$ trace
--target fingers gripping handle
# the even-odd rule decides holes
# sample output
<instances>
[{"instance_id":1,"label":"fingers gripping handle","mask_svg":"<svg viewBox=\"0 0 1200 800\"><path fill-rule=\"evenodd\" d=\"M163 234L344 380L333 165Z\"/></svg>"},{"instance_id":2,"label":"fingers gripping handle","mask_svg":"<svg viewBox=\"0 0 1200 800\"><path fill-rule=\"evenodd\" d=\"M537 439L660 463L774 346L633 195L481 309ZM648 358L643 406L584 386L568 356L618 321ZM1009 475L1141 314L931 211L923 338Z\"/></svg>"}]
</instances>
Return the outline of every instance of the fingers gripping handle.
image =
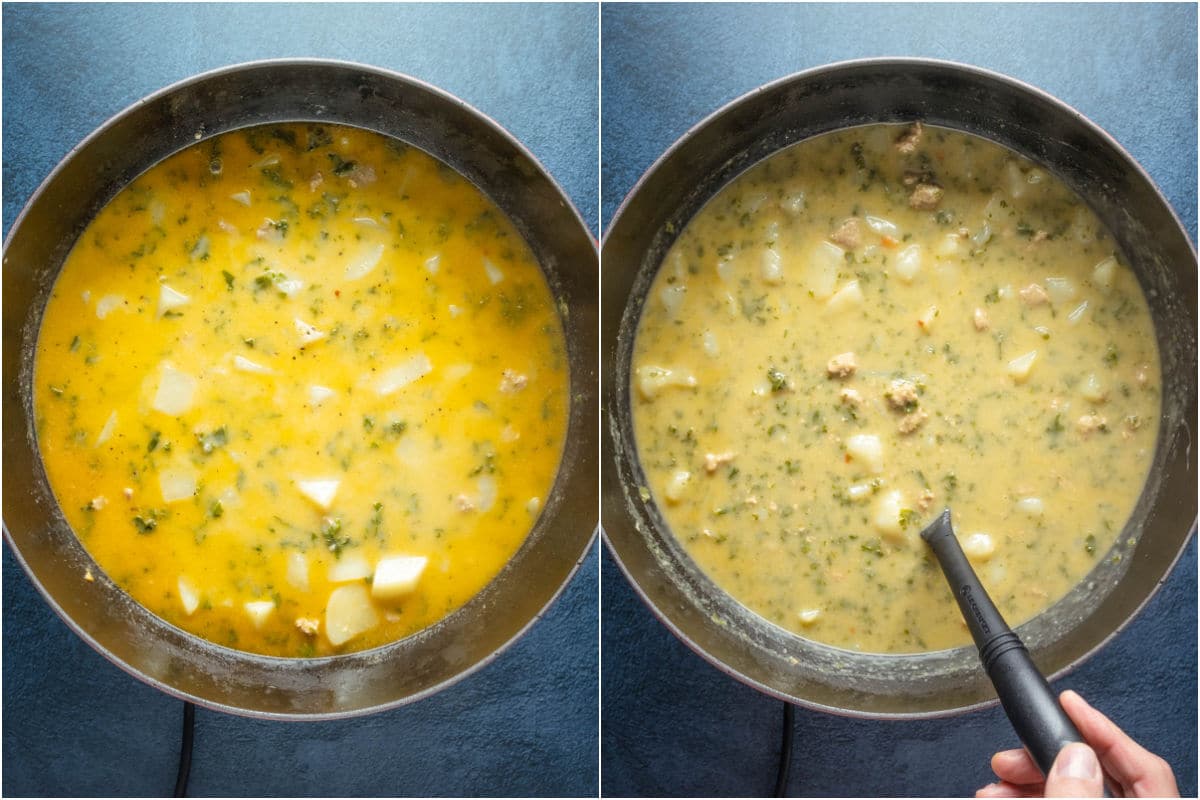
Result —
<instances>
[{"instance_id":1,"label":"fingers gripping handle","mask_svg":"<svg viewBox=\"0 0 1200 800\"><path fill-rule=\"evenodd\" d=\"M937 558L975 642L983 665L1016 732L1043 773L1048 773L1060 750L1068 744L1084 740L1059 703L1018 636L1011 630L986 592L954 536L948 508L921 534Z\"/></svg>"}]
</instances>

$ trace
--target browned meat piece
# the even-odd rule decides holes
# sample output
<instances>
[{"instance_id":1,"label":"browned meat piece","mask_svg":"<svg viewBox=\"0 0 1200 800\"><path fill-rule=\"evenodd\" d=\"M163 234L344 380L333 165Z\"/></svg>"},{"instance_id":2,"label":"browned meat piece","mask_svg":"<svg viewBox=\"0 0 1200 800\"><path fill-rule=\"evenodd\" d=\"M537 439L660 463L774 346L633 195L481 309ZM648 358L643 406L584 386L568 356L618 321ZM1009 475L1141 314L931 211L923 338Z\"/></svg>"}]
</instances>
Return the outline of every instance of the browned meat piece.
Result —
<instances>
[{"instance_id":1,"label":"browned meat piece","mask_svg":"<svg viewBox=\"0 0 1200 800\"><path fill-rule=\"evenodd\" d=\"M528 382L527 376L519 373L511 369L505 369L502 373L502 377L499 388L501 392L508 393L515 393L524 389Z\"/></svg>"},{"instance_id":2,"label":"browned meat piece","mask_svg":"<svg viewBox=\"0 0 1200 800\"><path fill-rule=\"evenodd\" d=\"M918 509L923 512L927 510L932 504L936 494L930 488L925 488L918 497L917 502Z\"/></svg>"},{"instance_id":3,"label":"browned meat piece","mask_svg":"<svg viewBox=\"0 0 1200 800\"><path fill-rule=\"evenodd\" d=\"M928 414L923 411L918 411L905 415L899 422L897 428L900 433L906 435L915 431L921 427L928 419Z\"/></svg>"},{"instance_id":4,"label":"browned meat piece","mask_svg":"<svg viewBox=\"0 0 1200 800\"><path fill-rule=\"evenodd\" d=\"M848 352L836 355L830 359L827 365L827 375L831 378L846 378L853 375L857 368L857 362L854 352Z\"/></svg>"},{"instance_id":5,"label":"browned meat piece","mask_svg":"<svg viewBox=\"0 0 1200 800\"><path fill-rule=\"evenodd\" d=\"M918 210L934 210L939 206L944 194L944 190L938 186L926 183L918 183L914 188L909 199L909 206Z\"/></svg>"},{"instance_id":6,"label":"browned meat piece","mask_svg":"<svg viewBox=\"0 0 1200 800\"><path fill-rule=\"evenodd\" d=\"M1078 429L1082 434L1086 436L1098 430L1107 432L1107 422L1106 418L1100 415L1090 414L1079 418L1077 424Z\"/></svg>"},{"instance_id":7,"label":"browned meat piece","mask_svg":"<svg viewBox=\"0 0 1200 800\"><path fill-rule=\"evenodd\" d=\"M1023 302L1030 307L1035 307L1043 305L1049 302L1048 295L1042 286L1036 283L1034 283L1020 290L1019 294Z\"/></svg>"},{"instance_id":8,"label":"browned meat piece","mask_svg":"<svg viewBox=\"0 0 1200 800\"><path fill-rule=\"evenodd\" d=\"M848 250L853 250L859 247L862 241L862 221L855 217L851 217L845 220L829 237L831 241Z\"/></svg>"},{"instance_id":9,"label":"browned meat piece","mask_svg":"<svg viewBox=\"0 0 1200 800\"><path fill-rule=\"evenodd\" d=\"M706 453L704 467L707 473L713 473L722 465L730 462L735 458L735 454L731 452L720 453L722 454Z\"/></svg>"},{"instance_id":10,"label":"browned meat piece","mask_svg":"<svg viewBox=\"0 0 1200 800\"><path fill-rule=\"evenodd\" d=\"M901 153L907 155L914 153L918 146L923 134L922 124L918 121L908 128L897 140L895 144L896 149Z\"/></svg>"},{"instance_id":11,"label":"browned meat piece","mask_svg":"<svg viewBox=\"0 0 1200 800\"><path fill-rule=\"evenodd\" d=\"M987 330L990 326L990 321L986 312L981 308L975 308L973 314L973 320L976 330L981 332Z\"/></svg>"},{"instance_id":12,"label":"browned meat piece","mask_svg":"<svg viewBox=\"0 0 1200 800\"><path fill-rule=\"evenodd\" d=\"M842 389L839 394L841 402L846 405L854 407L862 407L864 400L860 393L854 389L846 387Z\"/></svg>"},{"instance_id":13,"label":"browned meat piece","mask_svg":"<svg viewBox=\"0 0 1200 800\"><path fill-rule=\"evenodd\" d=\"M918 391L916 385L909 381L897 379L891 382L889 388L885 391L884 396L889 406L893 409L908 412L915 410L919 402L918 397Z\"/></svg>"}]
</instances>

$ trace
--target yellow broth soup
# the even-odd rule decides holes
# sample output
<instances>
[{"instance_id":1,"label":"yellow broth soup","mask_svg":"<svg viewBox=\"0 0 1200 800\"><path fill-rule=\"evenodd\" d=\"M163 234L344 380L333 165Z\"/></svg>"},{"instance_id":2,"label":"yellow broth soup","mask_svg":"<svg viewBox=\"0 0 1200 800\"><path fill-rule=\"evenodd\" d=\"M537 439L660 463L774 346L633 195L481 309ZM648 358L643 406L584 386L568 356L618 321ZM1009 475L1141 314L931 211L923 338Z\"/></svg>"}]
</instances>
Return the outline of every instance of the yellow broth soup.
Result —
<instances>
[{"instance_id":1,"label":"yellow broth soup","mask_svg":"<svg viewBox=\"0 0 1200 800\"><path fill-rule=\"evenodd\" d=\"M1161 381L1153 325L1138 283L1108 232L1082 201L1047 171L982 138L932 127L879 125L836 132L799 143L763 161L725 187L690 222L664 258L643 309L634 348L632 409L638 453L652 496L677 540L711 579L745 606L786 629L834 646L868 652L916 652L962 645L970 640L943 578L918 534L946 505L952 508L960 542L1001 610L1015 625L1055 603L1111 549L1138 498L1157 439Z\"/></svg>"},{"instance_id":2,"label":"yellow broth soup","mask_svg":"<svg viewBox=\"0 0 1200 800\"><path fill-rule=\"evenodd\" d=\"M462 605L493 578L526 538L554 481L565 433L568 403L565 343L551 293L529 248L499 209L460 175L420 151L368 131L328 125L286 124L235 131L192 146L152 168L116 196L84 231L61 269L42 321L35 366L34 399L38 442L52 488L71 526L105 573L149 610L187 631L229 647L278 656L316 656L376 646L423 629Z\"/></svg>"}]
</instances>

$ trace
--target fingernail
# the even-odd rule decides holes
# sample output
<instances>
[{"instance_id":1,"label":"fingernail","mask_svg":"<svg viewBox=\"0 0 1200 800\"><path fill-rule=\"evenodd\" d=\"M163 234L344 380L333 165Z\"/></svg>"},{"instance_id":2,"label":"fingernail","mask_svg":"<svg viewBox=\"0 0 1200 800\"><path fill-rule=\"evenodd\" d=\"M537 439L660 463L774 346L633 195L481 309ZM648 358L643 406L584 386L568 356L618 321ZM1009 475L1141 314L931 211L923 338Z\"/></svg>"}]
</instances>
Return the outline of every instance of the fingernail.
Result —
<instances>
[{"instance_id":1,"label":"fingernail","mask_svg":"<svg viewBox=\"0 0 1200 800\"><path fill-rule=\"evenodd\" d=\"M1099 762L1093 750L1086 745L1074 743L1069 745L1061 751L1052 768L1054 772L1063 777L1082 780L1097 780L1101 774Z\"/></svg>"}]
</instances>

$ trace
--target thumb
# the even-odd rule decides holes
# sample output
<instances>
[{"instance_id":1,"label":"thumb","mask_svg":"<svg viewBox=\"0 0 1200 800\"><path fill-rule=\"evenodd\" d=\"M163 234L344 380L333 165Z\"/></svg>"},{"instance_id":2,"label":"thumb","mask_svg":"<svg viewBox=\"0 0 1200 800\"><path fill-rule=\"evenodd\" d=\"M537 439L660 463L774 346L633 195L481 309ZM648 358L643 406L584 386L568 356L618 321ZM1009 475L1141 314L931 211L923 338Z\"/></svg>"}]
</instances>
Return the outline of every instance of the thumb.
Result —
<instances>
[{"instance_id":1,"label":"thumb","mask_svg":"<svg viewBox=\"0 0 1200 800\"><path fill-rule=\"evenodd\" d=\"M1093 750L1085 744L1072 743L1066 746L1058 755L1046 779L1044 797L1103 797L1103 775L1100 764Z\"/></svg>"}]
</instances>

